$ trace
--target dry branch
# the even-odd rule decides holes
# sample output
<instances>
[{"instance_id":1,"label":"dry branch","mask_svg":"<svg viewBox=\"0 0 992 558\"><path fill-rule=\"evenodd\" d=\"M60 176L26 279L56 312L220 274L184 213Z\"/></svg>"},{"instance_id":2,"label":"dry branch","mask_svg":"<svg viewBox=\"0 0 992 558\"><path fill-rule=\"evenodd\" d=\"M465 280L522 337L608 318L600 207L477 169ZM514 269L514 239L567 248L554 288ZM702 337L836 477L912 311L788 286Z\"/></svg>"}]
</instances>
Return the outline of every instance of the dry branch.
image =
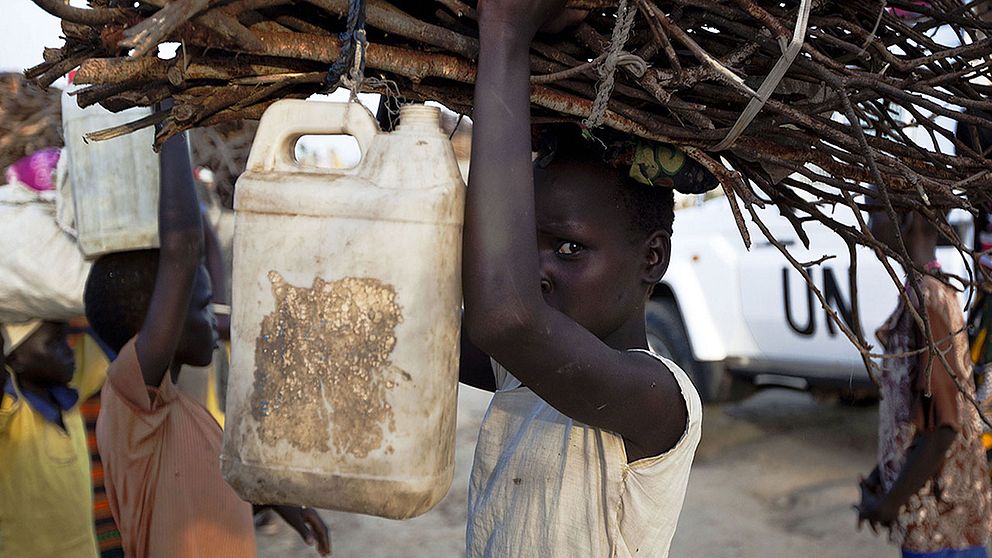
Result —
<instances>
[{"instance_id":1,"label":"dry branch","mask_svg":"<svg viewBox=\"0 0 992 558\"><path fill-rule=\"evenodd\" d=\"M909 269L913 289L918 289L918 275L904 247L893 252L873 238L862 217L863 197L875 185L886 213L914 210L936 223L951 207L969 210L992 203L992 166L987 155L955 139L954 122L991 127L992 26L981 2L890 0L888 4L919 15L911 20L895 15L875 2L824 0L815 2L802 50L757 116L728 150L714 152L780 57L797 21L798 3L745 0L634 0L638 13L627 49L647 64L645 73L620 66L604 125L633 136L676 144L720 178L745 243L750 242L744 217L766 203L775 204L807 244L803 224L817 222L839 234L851 248L861 244L876 251L894 282L902 282L887 256ZM322 76L339 54L348 6L346 0L142 0L138 7L109 9L95 0L91 9L70 8L55 0L33 0L62 19L66 44L45 52L44 62L27 73L44 85L79 63L78 82L91 85L77 95L82 104L100 103L112 110L150 105L168 96L177 99L158 138L201 126L259 117L264 108L279 98L304 98L322 88ZM366 0L368 41L363 89L414 100L436 100L464 113L470 111L478 45L474 1ZM569 7L590 10L584 22L563 34L538 38L531 52L533 112L536 119L578 122L588 117L615 20L614 0L571 0ZM860 350L870 370L870 346L859 326L847 330L834 313L831 317ZM826 206L847 206L859 216L855 226L834 221ZM174 60L159 60L152 54L161 42L179 42L184 47ZM949 25L962 40L942 45L931 31ZM938 146L927 150L912 141L914 127ZM225 154L220 164L233 175L239 170ZM925 316L916 315L918 325L930 336ZM802 261L786 255L802 271Z\"/></svg>"}]
</instances>

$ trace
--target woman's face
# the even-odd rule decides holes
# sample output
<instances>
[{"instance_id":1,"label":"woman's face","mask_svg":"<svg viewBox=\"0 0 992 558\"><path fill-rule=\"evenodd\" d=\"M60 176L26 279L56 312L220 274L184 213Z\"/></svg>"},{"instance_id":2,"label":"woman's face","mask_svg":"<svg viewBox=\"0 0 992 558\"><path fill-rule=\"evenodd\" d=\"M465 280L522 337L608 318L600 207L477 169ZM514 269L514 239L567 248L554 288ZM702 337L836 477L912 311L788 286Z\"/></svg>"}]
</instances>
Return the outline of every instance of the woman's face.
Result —
<instances>
[{"instance_id":1,"label":"woman's face","mask_svg":"<svg viewBox=\"0 0 992 558\"><path fill-rule=\"evenodd\" d=\"M615 175L595 164L568 163L555 165L538 171L536 176L535 205L542 292L548 305L567 315L603 340L638 313L643 321L642 307L647 287L643 280L645 253L640 243L632 241L628 224L630 217L616 195Z\"/></svg>"}]
</instances>

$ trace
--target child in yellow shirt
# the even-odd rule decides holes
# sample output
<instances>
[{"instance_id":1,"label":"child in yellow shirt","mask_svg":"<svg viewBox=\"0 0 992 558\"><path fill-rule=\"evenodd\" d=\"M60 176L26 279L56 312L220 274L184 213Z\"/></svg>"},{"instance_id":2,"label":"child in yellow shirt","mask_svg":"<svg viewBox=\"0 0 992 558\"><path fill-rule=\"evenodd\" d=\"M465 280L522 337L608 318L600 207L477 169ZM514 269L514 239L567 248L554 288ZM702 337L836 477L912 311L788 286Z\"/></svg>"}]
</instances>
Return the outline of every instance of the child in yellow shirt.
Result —
<instances>
[{"instance_id":1,"label":"child in yellow shirt","mask_svg":"<svg viewBox=\"0 0 992 558\"><path fill-rule=\"evenodd\" d=\"M0 478L0 555L11 558L94 558L98 555L94 531L89 457L83 421L78 405L98 390L103 381L101 369L97 374L82 371L74 375L75 366L73 353L68 344L66 323L39 321L3 326L4 367L0 368Z\"/></svg>"}]
</instances>

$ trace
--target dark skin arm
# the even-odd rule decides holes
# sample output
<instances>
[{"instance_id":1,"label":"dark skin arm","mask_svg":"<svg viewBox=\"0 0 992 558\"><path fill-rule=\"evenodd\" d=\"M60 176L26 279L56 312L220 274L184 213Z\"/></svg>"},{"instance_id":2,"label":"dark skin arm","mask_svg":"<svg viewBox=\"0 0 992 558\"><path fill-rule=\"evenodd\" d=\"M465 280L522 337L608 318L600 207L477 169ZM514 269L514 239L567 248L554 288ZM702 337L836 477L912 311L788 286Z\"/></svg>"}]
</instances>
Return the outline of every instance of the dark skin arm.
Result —
<instances>
[{"instance_id":1,"label":"dark skin arm","mask_svg":"<svg viewBox=\"0 0 992 558\"><path fill-rule=\"evenodd\" d=\"M212 302L229 306L230 302L227 298L227 274L224 263L220 240L213 226L209 223L206 213L202 214L202 225L204 232L205 261L212 288ZM220 339L230 340L230 314L215 313L217 333Z\"/></svg>"},{"instance_id":2,"label":"dark skin arm","mask_svg":"<svg viewBox=\"0 0 992 558\"><path fill-rule=\"evenodd\" d=\"M471 342L463 328L461 335L461 346L459 366L459 382L485 391L496 392L495 378L489 356Z\"/></svg>"},{"instance_id":3,"label":"dark skin arm","mask_svg":"<svg viewBox=\"0 0 992 558\"><path fill-rule=\"evenodd\" d=\"M905 463L891 489L885 494L878 480L873 486L871 476L862 485L862 503L857 507L859 514L858 525L867 520L875 532L879 526L890 527L897 517L900 509L931 479L939 472L957 435L957 418L958 414L957 389L949 373L939 358L934 358L931 379L932 396L923 401L926 409L917 414L918 433L907 455ZM928 310L928 316L936 339L947 339L951 333L946 318L938 312ZM924 374L930 361L929 353L921 356L917 370L920 375ZM921 377L915 380L916 390L924 390L925 379ZM950 342L938 347L947 351ZM933 419L922 419L923 414L931 415ZM873 474L877 477L877 466Z\"/></svg>"},{"instance_id":4,"label":"dark skin arm","mask_svg":"<svg viewBox=\"0 0 992 558\"><path fill-rule=\"evenodd\" d=\"M862 501L857 508L859 529L866 520L874 531L878 533L878 526L890 527L898 516L899 511L940 469L957 434L953 429L947 426L941 426L934 431L921 434L917 437L907 456L906 461L896 481L888 493L883 492L880 485L875 489L866 482L862 484Z\"/></svg>"},{"instance_id":5,"label":"dark skin arm","mask_svg":"<svg viewBox=\"0 0 992 558\"><path fill-rule=\"evenodd\" d=\"M331 542L329 533L326 525L314 509L306 507L275 505L253 505L253 513L257 514L266 509L272 509L298 533L307 545L315 546L320 556L329 556L331 552Z\"/></svg>"},{"instance_id":6,"label":"dark skin arm","mask_svg":"<svg viewBox=\"0 0 992 558\"><path fill-rule=\"evenodd\" d=\"M159 221L160 253L155 285L146 317L138 336L135 349L146 386L158 387L172 364L186 316L195 275L201 260L203 248L203 231L185 136L180 133L164 143L160 155L160 186Z\"/></svg>"},{"instance_id":7,"label":"dark skin arm","mask_svg":"<svg viewBox=\"0 0 992 558\"><path fill-rule=\"evenodd\" d=\"M542 24L562 20L564 0L497 0L480 2L480 56L474 103L473 153L467 198L463 252L463 285L466 329L472 343L501 363L534 392L560 412L583 423L615 432L624 437L629 459L654 455L671 448L685 429L684 403L677 383L652 356L612 348L573 319L548 305L542 296L535 219L534 179L530 152L529 44Z\"/></svg>"}]
</instances>

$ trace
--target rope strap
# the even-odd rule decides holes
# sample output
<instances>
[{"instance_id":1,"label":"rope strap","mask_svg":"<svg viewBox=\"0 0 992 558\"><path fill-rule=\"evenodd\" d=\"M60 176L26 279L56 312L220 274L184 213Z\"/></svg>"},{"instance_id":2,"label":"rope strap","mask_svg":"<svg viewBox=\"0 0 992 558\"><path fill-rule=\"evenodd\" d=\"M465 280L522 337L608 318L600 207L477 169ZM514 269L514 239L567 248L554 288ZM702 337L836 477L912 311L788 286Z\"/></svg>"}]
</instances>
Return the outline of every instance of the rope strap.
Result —
<instances>
[{"instance_id":1,"label":"rope strap","mask_svg":"<svg viewBox=\"0 0 992 558\"><path fill-rule=\"evenodd\" d=\"M338 57L329 68L324 81L323 93L333 92L347 75L351 80L352 99L355 99L360 88L365 66L365 51L367 43L365 31L365 0L349 0L349 7L345 31L339 34L341 49Z\"/></svg>"},{"instance_id":2,"label":"rope strap","mask_svg":"<svg viewBox=\"0 0 992 558\"><path fill-rule=\"evenodd\" d=\"M597 93L589 117L583 121L583 126L587 128L596 128L602 124L615 83L615 76L617 65L621 63L621 58L626 54L624 65L630 64L630 53L624 53L623 49L629 37L637 11L627 0L620 0L617 11L617 21L614 27L606 57L598 69L600 78L597 85Z\"/></svg>"}]
</instances>

